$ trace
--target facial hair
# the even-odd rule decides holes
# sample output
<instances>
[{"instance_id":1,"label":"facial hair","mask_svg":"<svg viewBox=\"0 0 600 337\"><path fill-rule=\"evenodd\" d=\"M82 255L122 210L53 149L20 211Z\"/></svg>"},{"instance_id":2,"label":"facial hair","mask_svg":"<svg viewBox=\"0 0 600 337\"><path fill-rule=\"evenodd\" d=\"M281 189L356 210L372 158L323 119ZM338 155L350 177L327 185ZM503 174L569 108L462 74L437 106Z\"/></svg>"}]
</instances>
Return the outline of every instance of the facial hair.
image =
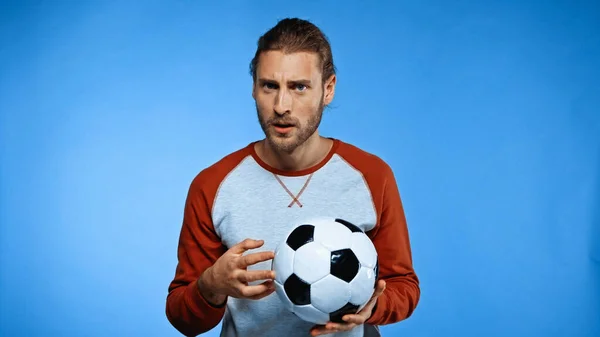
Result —
<instances>
[{"instance_id":1,"label":"facial hair","mask_svg":"<svg viewBox=\"0 0 600 337\"><path fill-rule=\"evenodd\" d=\"M290 153L303 144L314 134L320 125L324 108L325 108L323 104L324 97L322 96L320 100L318 108L304 124L292 117L287 113L282 116L276 114L267 120L262 115L257 104L256 107L259 123L271 148L277 152ZM280 122L294 124L295 129L293 135L285 137L275 135L271 125Z\"/></svg>"}]
</instances>

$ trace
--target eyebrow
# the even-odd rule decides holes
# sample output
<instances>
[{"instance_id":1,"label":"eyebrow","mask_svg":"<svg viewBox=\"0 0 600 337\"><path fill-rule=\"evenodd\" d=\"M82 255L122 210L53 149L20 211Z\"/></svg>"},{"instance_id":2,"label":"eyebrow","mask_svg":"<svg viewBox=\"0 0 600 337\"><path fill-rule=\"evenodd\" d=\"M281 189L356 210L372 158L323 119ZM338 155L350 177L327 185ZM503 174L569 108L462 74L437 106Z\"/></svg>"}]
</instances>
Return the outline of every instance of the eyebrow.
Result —
<instances>
[{"instance_id":1,"label":"eyebrow","mask_svg":"<svg viewBox=\"0 0 600 337\"><path fill-rule=\"evenodd\" d=\"M301 84L307 86L308 86L312 83L311 80L307 79L299 79L295 80L292 80L288 81L288 84ZM272 79L266 78L259 78L259 83L271 83L278 84L278 81Z\"/></svg>"}]
</instances>

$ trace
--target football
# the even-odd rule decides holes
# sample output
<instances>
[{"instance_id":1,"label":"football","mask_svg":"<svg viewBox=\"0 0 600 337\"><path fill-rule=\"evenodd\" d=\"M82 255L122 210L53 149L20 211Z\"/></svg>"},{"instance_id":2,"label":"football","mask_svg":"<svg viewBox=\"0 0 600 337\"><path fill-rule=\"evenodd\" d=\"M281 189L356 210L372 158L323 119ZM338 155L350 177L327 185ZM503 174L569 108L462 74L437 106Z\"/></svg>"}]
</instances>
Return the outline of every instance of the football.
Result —
<instances>
[{"instance_id":1,"label":"football","mask_svg":"<svg viewBox=\"0 0 600 337\"><path fill-rule=\"evenodd\" d=\"M373 294L378 276L378 258L376 250L370 238L357 226L345 220L337 218L317 218L299 224L293 227L276 247L272 267L275 272L275 285L276 293L286 308L303 320L317 324L324 324L328 322L341 322L344 315L357 312L365 306Z\"/></svg>"}]
</instances>

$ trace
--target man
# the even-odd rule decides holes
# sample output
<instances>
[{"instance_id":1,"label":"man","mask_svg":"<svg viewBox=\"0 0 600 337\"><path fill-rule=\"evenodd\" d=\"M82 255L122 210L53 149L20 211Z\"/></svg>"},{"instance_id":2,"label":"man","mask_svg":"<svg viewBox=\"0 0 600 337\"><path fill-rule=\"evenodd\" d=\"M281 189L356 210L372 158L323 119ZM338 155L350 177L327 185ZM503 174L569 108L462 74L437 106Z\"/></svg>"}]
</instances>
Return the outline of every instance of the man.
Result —
<instances>
[{"instance_id":1,"label":"man","mask_svg":"<svg viewBox=\"0 0 600 337\"><path fill-rule=\"evenodd\" d=\"M377 326L397 322L409 317L415 309L420 296L419 281L413 269L409 238L403 208L392 170L383 160L343 141L320 136L318 129L324 109L334 98L336 76L330 45L320 29L308 21L297 19L284 19L259 39L256 54L251 63L253 82L252 94L265 138L228 155L199 173L192 182L187 196L178 250L178 265L167 296L166 315L173 326L185 336L195 336L212 329L223 319L221 336L264 336L291 337L334 333L338 336L380 336ZM357 314L344 316L345 322L315 326L302 320L284 308L274 292L274 273L270 268L275 248L292 224L314 216L342 217L357 225L368 234L378 251L380 277L371 301Z\"/></svg>"}]
</instances>

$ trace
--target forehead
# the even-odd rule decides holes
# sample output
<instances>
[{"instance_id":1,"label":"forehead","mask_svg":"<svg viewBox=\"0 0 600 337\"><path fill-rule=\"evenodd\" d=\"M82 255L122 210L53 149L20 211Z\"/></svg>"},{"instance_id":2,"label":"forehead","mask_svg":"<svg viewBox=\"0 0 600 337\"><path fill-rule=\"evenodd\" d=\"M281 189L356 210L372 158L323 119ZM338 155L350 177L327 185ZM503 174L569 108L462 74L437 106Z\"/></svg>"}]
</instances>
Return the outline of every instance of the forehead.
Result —
<instances>
[{"instance_id":1,"label":"forehead","mask_svg":"<svg viewBox=\"0 0 600 337\"><path fill-rule=\"evenodd\" d=\"M287 80L293 78L315 79L320 78L319 57L316 53L304 52L284 53L280 51L268 51L260 54L257 70L257 77L262 78L268 78L276 80Z\"/></svg>"}]
</instances>

